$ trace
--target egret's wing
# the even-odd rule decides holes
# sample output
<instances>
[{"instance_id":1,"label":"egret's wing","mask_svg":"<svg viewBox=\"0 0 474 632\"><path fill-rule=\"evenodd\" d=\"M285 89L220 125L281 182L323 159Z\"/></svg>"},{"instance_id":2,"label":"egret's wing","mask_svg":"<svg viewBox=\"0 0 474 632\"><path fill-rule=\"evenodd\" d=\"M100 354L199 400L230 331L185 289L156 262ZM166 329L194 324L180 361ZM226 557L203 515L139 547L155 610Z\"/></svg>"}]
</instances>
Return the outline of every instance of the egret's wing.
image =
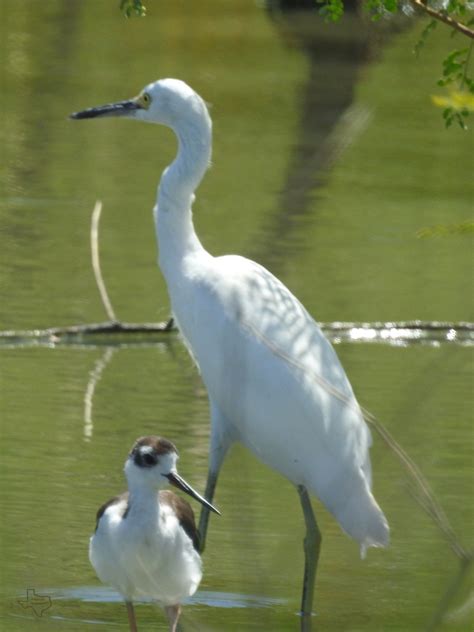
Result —
<instances>
[{"instance_id":1,"label":"egret's wing","mask_svg":"<svg viewBox=\"0 0 474 632\"><path fill-rule=\"evenodd\" d=\"M261 265L239 256L226 256L218 258L221 274L225 281L221 286L216 282L216 289L221 303L229 318L264 344L277 356L315 379L334 396L351 405L356 405L352 389L344 370L332 346L326 338L317 324L297 298L280 281Z\"/></svg>"}]
</instances>

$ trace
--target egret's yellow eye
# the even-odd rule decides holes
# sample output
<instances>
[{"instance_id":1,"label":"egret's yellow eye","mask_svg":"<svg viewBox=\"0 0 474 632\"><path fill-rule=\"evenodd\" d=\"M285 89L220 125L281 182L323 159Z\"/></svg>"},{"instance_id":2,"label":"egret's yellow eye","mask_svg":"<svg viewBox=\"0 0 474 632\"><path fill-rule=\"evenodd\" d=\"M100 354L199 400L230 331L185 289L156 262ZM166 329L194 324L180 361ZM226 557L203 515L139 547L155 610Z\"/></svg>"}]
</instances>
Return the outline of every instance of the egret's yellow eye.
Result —
<instances>
[{"instance_id":1,"label":"egret's yellow eye","mask_svg":"<svg viewBox=\"0 0 474 632\"><path fill-rule=\"evenodd\" d=\"M148 109L151 103L151 99L150 95L146 92L141 93L138 98L140 104L144 109Z\"/></svg>"}]
</instances>

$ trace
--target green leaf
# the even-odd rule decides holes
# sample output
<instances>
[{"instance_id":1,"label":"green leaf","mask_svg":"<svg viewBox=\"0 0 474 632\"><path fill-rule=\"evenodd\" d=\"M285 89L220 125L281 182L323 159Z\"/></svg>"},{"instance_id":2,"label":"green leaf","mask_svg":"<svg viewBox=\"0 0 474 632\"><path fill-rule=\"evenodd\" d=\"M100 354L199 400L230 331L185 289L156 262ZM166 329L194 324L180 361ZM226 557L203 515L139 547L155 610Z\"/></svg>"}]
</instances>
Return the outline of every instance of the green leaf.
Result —
<instances>
[{"instance_id":1,"label":"green leaf","mask_svg":"<svg viewBox=\"0 0 474 632\"><path fill-rule=\"evenodd\" d=\"M320 9L320 14L324 16L326 21L335 22L339 21L342 16L344 12L344 7L343 0L317 0L318 3L322 5Z\"/></svg>"},{"instance_id":2,"label":"green leaf","mask_svg":"<svg viewBox=\"0 0 474 632\"><path fill-rule=\"evenodd\" d=\"M383 0L383 5L384 9L390 13L396 13L398 10L398 0Z\"/></svg>"},{"instance_id":3,"label":"green leaf","mask_svg":"<svg viewBox=\"0 0 474 632\"><path fill-rule=\"evenodd\" d=\"M419 57L421 50L425 45L426 41L430 34L437 26L437 21L433 19L428 22L428 23L422 31L419 38L414 47L413 51L416 57Z\"/></svg>"},{"instance_id":4,"label":"green leaf","mask_svg":"<svg viewBox=\"0 0 474 632\"><path fill-rule=\"evenodd\" d=\"M140 17L145 17L146 13L146 8L142 1L143 0L120 0L120 8L125 17L129 18L133 15Z\"/></svg>"}]
</instances>

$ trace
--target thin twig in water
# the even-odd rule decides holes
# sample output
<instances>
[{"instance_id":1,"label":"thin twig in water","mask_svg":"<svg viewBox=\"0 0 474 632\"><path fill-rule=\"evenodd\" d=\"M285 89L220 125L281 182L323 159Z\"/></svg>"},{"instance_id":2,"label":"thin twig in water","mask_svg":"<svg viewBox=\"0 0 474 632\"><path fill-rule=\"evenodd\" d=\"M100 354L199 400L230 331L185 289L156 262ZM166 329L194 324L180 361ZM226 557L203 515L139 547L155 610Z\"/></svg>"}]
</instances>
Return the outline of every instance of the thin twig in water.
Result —
<instances>
[{"instance_id":1,"label":"thin twig in water","mask_svg":"<svg viewBox=\"0 0 474 632\"><path fill-rule=\"evenodd\" d=\"M100 265L98 240L100 216L102 209L102 201L97 200L92 213L90 237L91 239L91 247L92 265L94 274L101 298L104 307L108 316L111 321L118 322L107 292L105 284L102 275Z\"/></svg>"},{"instance_id":2,"label":"thin twig in water","mask_svg":"<svg viewBox=\"0 0 474 632\"><path fill-rule=\"evenodd\" d=\"M264 343L272 352L303 372L304 374L308 374L330 394L350 407L360 410L366 422L374 427L392 451L396 455L415 484L416 492L415 497L423 508L433 520L444 535L455 554L461 559L466 559L468 555L462 546L439 502L436 498L424 476L418 467L383 425L378 421L374 415L359 405L352 399L333 386L321 376L314 372L308 372L307 368L298 360L283 351L269 339L256 329L251 324L243 322L243 326Z\"/></svg>"},{"instance_id":3,"label":"thin twig in water","mask_svg":"<svg viewBox=\"0 0 474 632\"><path fill-rule=\"evenodd\" d=\"M401 462L416 484L415 488L412 491L412 495L419 504L432 519L444 535L454 553L461 559L464 559L467 555L438 500L436 498L423 474L415 463L398 443L384 426L377 420L373 414L361 407L362 413L367 423L373 426Z\"/></svg>"},{"instance_id":4,"label":"thin twig in water","mask_svg":"<svg viewBox=\"0 0 474 632\"><path fill-rule=\"evenodd\" d=\"M457 594L464 580L465 576L469 570L472 560L472 550L469 557L469 555L461 559L459 567L457 572L448 585L446 590L433 616L426 629L426 632L434 632L443 622L449 607L452 601Z\"/></svg>"}]
</instances>

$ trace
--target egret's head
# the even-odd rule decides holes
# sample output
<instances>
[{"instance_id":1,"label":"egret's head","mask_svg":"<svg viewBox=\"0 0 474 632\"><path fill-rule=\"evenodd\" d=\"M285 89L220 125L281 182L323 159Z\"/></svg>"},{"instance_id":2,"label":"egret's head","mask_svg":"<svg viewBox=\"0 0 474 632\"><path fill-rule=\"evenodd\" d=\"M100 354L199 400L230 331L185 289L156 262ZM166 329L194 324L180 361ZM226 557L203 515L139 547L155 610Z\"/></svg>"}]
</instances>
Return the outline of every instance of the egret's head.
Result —
<instances>
[{"instance_id":1,"label":"egret's head","mask_svg":"<svg viewBox=\"0 0 474 632\"><path fill-rule=\"evenodd\" d=\"M184 82L176 79L163 79L147 85L138 96L132 99L97 107L93 107L82 111L73 113L70 117L76 119L94 118L110 116L119 116L137 119L142 121L158 123L174 128L184 123L192 123L204 117L207 121L210 121L206 106L202 98Z\"/></svg>"},{"instance_id":2,"label":"egret's head","mask_svg":"<svg viewBox=\"0 0 474 632\"><path fill-rule=\"evenodd\" d=\"M145 488L160 489L170 484L183 491L216 513L220 512L209 503L178 474L177 467L178 454L175 445L168 440L155 436L146 436L136 440L127 458L124 469L130 487L134 489Z\"/></svg>"}]
</instances>

